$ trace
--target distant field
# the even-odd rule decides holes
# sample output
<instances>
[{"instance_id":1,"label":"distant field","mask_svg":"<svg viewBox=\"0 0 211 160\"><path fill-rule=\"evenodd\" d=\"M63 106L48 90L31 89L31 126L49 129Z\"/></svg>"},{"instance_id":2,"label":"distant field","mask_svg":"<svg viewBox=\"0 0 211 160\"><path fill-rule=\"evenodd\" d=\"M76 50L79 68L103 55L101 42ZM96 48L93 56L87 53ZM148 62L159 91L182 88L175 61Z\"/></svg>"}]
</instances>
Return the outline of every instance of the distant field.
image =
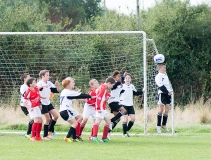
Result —
<instances>
[{"instance_id":1,"label":"distant field","mask_svg":"<svg viewBox=\"0 0 211 160\"><path fill-rule=\"evenodd\" d=\"M108 143L104 143L96 144L87 140L88 139L88 135L83 136L84 140L83 142L73 143L68 143L63 141L64 133L58 132L52 141L31 142L21 135L22 131L17 133L13 132L8 133L8 131L0 131L0 159L5 160L9 159L22 160L46 159L53 160L65 160L69 159L74 160L111 160L113 159L120 160L161 159L161 160L166 159L166 160L173 159L179 160L184 159L211 159L211 133L186 133L177 134L173 136L166 134L160 136L155 134L145 137L142 135L136 135L129 138L124 138L119 135L111 136L111 141Z\"/></svg>"}]
</instances>

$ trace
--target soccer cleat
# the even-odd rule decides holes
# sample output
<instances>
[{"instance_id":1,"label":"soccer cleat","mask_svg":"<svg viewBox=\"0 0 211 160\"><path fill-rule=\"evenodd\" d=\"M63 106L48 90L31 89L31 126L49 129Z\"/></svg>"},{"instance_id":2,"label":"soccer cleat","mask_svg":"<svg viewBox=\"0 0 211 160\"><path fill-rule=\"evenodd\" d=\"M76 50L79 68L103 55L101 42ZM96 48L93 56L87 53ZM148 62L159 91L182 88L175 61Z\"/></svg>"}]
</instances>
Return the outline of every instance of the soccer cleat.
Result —
<instances>
[{"instance_id":1,"label":"soccer cleat","mask_svg":"<svg viewBox=\"0 0 211 160\"><path fill-rule=\"evenodd\" d=\"M126 133L127 137L130 137L128 130Z\"/></svg>"},{"instance_id":2,"label":"soccer cleat","mask_svg":"<svg viewBox=\"0 0 211 160\"><path fill-rule=\"evenodd\" d=\"M46 136L47 137L43 137L43 140L52 140L50 137Z\"/></svg>"},{"instance_id":3,"label":"soccer cleat","mask_svg":"<svg viewBox=\"0 0 211 160\"><path fill-rule=\"evenodd\" d=\"M127 136L128 138L127 134L123 134L122 137L126 138Z\"/></svg>"},{"instance_id":4,"label":"soccer cleat","mask_svg":"<svg viewBox=\"0 0 211 160\"><path fill-rule=\"evenodd\" d=\"M28 139L30 139L31 135L25 134L25 137Z\"/></svg>"},{"instance_id":5,"label":"soccer cleat","mask_svg":"<svg viewBox=\"0 0 211 160\"><path fill-rule=\"evenodd\" d=\"M164 126L161 127L167 132L169 132L169 131L168 127Z\"/></svg>"},{"instance_id":6,"label":"soccer cleat","mask_svg":"<svg viewBox=\"0 0 211 160\"><path fill-rule=\"evenodd\" d=\"M72 142L82 142L77 139L72 139Z\"/></svg>"},{"instance_id":7,"label":"soccer cleat","mask_svg":"<svg viewBox=\"0 0 211 160\"><path fill-rule=\"evenodd\" d=\"M36 142L36 138L35 137L31 137L30 140L34 142L35 140Z\"/></svg>"},{"instance_id":8,"label":"soccer cleat","mask_svg":"<svg viewBox=\"0 0 211 160\"><path fill-rule=\"evenodd\" d=\"M52 135L55 136L56 134L56 132L52 132Z\"/></svg>"},{"instance_id":9,"label":"soccer cleat","mask_svg":"<svg viewBox=\"0 0 211 160\"><path fill-rule=\"evenodd\" d=\"M83 141L83 139L81 137L77 136L76 137L79 141Z\"/></svg>"},{"instance_id":10,"label":"soccer cleat","mask_svg":"<svg viewBox=\"0 0 211 160\"><path fill-rule=\"evenodd\" d=\"M109 142L109 139L101 139L101 142Z\"/></svg>"},{"instance_id":11,"label":"soccer cleat","mask_svg":"<svg viewBox=\"0 0 211 160\"><path fill-rule=\"evenodd\" d=\"M98 138L96 137L92 137L92 141L95 143L99 143Z\"/></svg>"},{"instance_id":12,"label":"soccer cleat","mask_svg":"<svg viewBox=\"0 0 211 160\"><path fill-rule=\"evenodd\" d=\"M38 141L42 141L43 139L40 137L39 137L34 138Z\"/></svg>"},{"instance_id":13,"label":"soccer cleat","mask_svg":"<svg viewBox=\"0 0 211 160\"><path fill-rule=\"evenodd\" d=\"M157 126L157 134L161 134L161 126Z\"/></svg>"},{"instance_id":14,"label":"soccer cleat","mask_svg":"<svg viewBox=\"0 0 211 160\"><path fill-rule=\"evenodd\" d=\"M53 135L52 132L48 132L48 138L53 139Z\"/></svg>"},{"instance_id":15,"label":"soccer cleat","mask_svg":"<svg viewBox=\"0 0 211 160\"><path fill-rule=\"evenodd\" d=\"M64 137L64 140L67 142L71 142L73 141L69 138Z\"/></svg>"}]
</instances>

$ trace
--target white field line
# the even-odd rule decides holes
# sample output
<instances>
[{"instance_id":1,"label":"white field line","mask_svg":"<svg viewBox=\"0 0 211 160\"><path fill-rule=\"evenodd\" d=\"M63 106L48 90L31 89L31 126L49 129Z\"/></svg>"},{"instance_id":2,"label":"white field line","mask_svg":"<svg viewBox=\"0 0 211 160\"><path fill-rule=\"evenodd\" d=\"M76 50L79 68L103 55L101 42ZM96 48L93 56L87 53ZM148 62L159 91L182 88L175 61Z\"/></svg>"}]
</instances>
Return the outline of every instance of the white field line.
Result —
<instances>
[{"instance_id":1,"label":"white field line","mask_svg":"<svg viewBox=\"0 0 211 160\"><path fill-rule=\"evenodd\" d=\"M4 130L0 130L0 134L13 134L22 135L26 132L22 131L12 131ZM156 133L148 133L147 137L148 136L174 136L170 133L164 133L160 135ZM138 136L144 137L144 133L137 133L139 134L134 133L130 133L130 135L136 137L140 137ZM113 132L109 135L112 136L120 136L123 134L119 132L114 132L113 134ZM56 135L65 135L68 133L66 132L56 132ZM90 135L90 132L83 132L82 136L83 135ZM99 135L102 135L101 131L100 133L99 131ZM177 134L173 135L176 136L177 136ZM43 132L40 133L43 134Z\"/></svg>"}]
</instances>

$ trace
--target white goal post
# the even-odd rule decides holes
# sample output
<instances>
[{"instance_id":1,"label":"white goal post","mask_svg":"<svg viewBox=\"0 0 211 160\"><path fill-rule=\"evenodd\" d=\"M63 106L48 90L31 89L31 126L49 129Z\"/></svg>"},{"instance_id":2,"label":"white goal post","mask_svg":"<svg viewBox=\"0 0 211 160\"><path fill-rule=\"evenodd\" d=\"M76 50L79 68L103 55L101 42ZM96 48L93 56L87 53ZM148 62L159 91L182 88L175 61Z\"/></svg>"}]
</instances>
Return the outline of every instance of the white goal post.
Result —
<instances>
[{"instance_id":1,"label":"white goal post","mask_svg":"<svg viewBox=\"0 0 211 160\"><path fill-rule=\"evenodd\" d=\"M143 99L144 117L144 135L147 136L147 120L148 106L154 106L157 100L156 92L158 91L154 81L154 77L156 73L156 66L153 60L153 56L158 53L155 43L152 39L147 39L145 31L98 31L96 32L0 32L0 57L1 61L0 70L2 74L0 76L0 83L3 82L0 86L0 94L3 98L0 100L0 104L2 104L14 101L18 103L19 97L13 96L15 91L19 88L21 82L19 79L22 73L29 72L36 76L40 68L44 69L53 68L52 70L55 71L54 79L59 79L67 75L76 76L76 79L81 82L80 87L88 88L88 81L91 78L97 78L100 82L112 73L113 70L127 71L132 73L134 85L139 89L145 88ZM172 134L174 134L174 116L173 95L172 98ZM8 90L10 86L14 90Z\"/></svg>"}]
</instances>

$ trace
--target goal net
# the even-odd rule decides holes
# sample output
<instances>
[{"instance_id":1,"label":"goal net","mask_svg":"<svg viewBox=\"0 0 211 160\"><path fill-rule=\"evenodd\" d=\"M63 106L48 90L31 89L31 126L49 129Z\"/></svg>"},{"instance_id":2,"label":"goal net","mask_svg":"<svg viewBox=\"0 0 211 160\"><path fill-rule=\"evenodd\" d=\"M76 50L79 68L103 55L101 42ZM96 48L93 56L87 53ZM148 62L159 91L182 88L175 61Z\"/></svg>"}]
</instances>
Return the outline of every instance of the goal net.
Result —
<instances>
[{"instance_id":1,"label":"goal net","mask_svg":"<svg viewBox=\"0 0 211 160\"><path fill-rule=\"evenodd\" d=\"M154 54L156 54L156 48L154 42L146 39L145 33L141 31L127 31L123 32L0 32L0 95L1 99L0 102L1 106L18 106L20 99L19 94L19 90L21 83L20 76L24 73L28 73L33 77L38 78L39 71L45 69L50 71L51 82L57 80L61 82L64 78L70 76L74 78L76 83L75 89L80 89L85 93L87 93L89 89L88 83L90 79L95 78L101 83L109 76L111 76L114 70L119 70L122 74L126 71L132 75L132 83L139 89L145 88L146 91L143 97L135 98L135 106L138 108L144 108L144 120L145 136L147 133L147 107L152 107L156 105L157 99L156 93L157 89L154 80L156 73L156 66L153 60ZM59 101L56 97L53 103L58 105Z\"/></svg>"}]
</instances>

